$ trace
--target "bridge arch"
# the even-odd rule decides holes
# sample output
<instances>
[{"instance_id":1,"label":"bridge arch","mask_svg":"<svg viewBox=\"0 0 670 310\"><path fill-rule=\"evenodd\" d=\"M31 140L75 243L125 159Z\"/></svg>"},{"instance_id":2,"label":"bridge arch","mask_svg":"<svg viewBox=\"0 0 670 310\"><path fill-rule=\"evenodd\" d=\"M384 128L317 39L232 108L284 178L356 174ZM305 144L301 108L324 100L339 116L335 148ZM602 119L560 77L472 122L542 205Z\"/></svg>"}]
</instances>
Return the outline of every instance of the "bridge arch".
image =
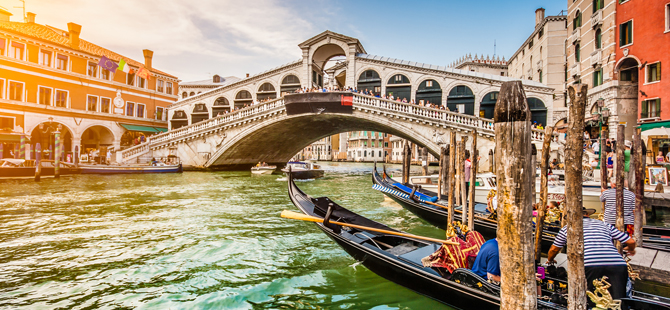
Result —
<instances>
[{"instance_id":1,"label":"bridge arch","mask_svg":"<svg viewBox=\"0 0 670 310\"><path fill-rule=\"evenodd\" d=\"M372 68L368 68L360 73L356 84L356 88L360 91L364 91L367 89L372 92L376 96L381 94L382 81L380 76L378 72Z\"/></svg>"},{"instance_id":2,"label":"bridge arch","mask_svg":"<svg viewBox=\"0 0 670 310\"><path fill-rule=\"evenodd\" d=\"M280 93L282 96L286 93L292 93L301 88L301 83L297 73L293 72L289 72L281 76L280 83Z\"/></svg>"},{"instance_id":3,"label":"bridge arch","mask_svg":"<svg viewBox=\"0 0 670 310\"><path fill-rule=\"evenodd\" d=\"M268 99L273 99L277 98L277 92L275 87L274 84L268 81L264 81L259 87L257 91L256 96L257 100L260 101Z\"/></svg>"},{"instance_id":4,"label":"bridge arch","mask_svg":"<svg viewBox=\"0 0 670 310\"><path fill-rule=\"evenodd\" d=\"M547 125L547 108L543 101L537 98L532 97L528 97L527 100L528 105L531 112L531 117L532 121L545 126Z\"/></svg>"},{"instance_id":5,"label":"bridge arch","mask_svg":"<svg viewBox=\"0 0 670 310\"><path fill-rule=\"evenodd\" d=\"M420 103L422 99L426 103L436 104L436 105L440 106L443 104L442 97L442 89L438 81L431 77L427 77L420 81L419 85L417 88L415 98L416 102Z\"/></svg>"},{"instance_id":6,"label":"bridge arch","mask_svg":"<svg viewBox=\"0 0 670 310\"><path fill-rule=\"evenodd\" d=\"M175 110L170 121L170 125L171 130L177 129L181 127L188 126L189 124L189 120L187 114L184 110Z\"/></svg>"},{"instance_id":7,"label":"bridge arch","mask_svg":"<svg viewBox=\"0 0 670 310\"><path fill-rule=\"evenodd\" d=\"M210 118L209 110L206 105L205 103L199 103L194 105L194 107L191 114L191 124L194 124Z\"/></svg>"},{"instance_id":8,"label":"bridge arch","mask_svg":"<svg viewBox=\"0 0 670 310\"><path fill-rule=\"evenodd\" d=\"M226 111L229 111L231 107L229 102L227 98L222 96L216 99L213 104L212 109L212 117L217 117L220 113L221 115L226 113Z\"/></svg>"},{"instance_id":9,"label":"bridge arch","mask_svg":"<svg viewBox=\"0 0 670 310\"><path fill-rule=\"evenodd\" d=\"M234 107L235 109L243 107L252 103L253 101L253 97L251 93L248 89L241 89L236 93L234 103Z\"/></svg>"},{"instance_id":10,"label":"bridge arch","mask_svg":"<svg viewBox=\"0 0 670 310\"><path fill-rule=\"evenodd\" d=\"M394 74L389 77L386 83L386 95L388 96L392 95L397 98L405 98L410 102L412 98L412 83L409 77L404 73L399 72Z\"/></svg>"},{"instance_id":11,"label":"bridge arch","mask_svg":"<svg viewBox=\"0 0 670 310\"><path fill-rule=\"evenodd\" d=\"M453 87L449 92L447 98L447 107L452 111L458 111L461 113L469 115L474 115L475 103L475 98L473 90L469 86L461 84Z\"/></svg>"}]
</instances>

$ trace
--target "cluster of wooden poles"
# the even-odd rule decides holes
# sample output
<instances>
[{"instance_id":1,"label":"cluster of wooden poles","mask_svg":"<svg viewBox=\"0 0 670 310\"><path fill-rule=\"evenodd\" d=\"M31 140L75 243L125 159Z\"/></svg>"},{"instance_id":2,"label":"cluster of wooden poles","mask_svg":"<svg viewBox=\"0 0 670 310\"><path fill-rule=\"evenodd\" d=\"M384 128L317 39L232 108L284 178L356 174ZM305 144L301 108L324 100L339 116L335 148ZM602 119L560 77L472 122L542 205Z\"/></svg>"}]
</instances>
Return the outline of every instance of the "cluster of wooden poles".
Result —
<instances>
[{"instance_id":1,"label":"cluster of wooden poles","mask_svg":"<svg viewBox=\"0 0 670 310\"><path fill-rule=\"evenodd\" d=\"M503 82L494 111L495 131L495 151L493 167L497 177L498 221L497 235L499 246L502 278L501 289L501 309L536 309L537 298L535 264L540 260L542 231L548 198L548 173L550 146L554 133L554 128L546 126L540 161L540 198L534 238L532 221L533 205L536 201L535 178L537 151L531 141L531 115L521 81ZM568 284L568 309L586 309L586 281L584 267L584 252L582 186L585 111L588 86L583 84L569 86L570 103L565 151L565 195L563 223L567 224ZM463 223L467 223L470 229L474 229L474 197L477 169L477 130L471 132L471 162L469 196L466 200L464 168L467 135L462 136L457 143L455 134L451 134L450 143L441 148L438 193L440 200L443 195L449 196L447 206L434 204L448 210L449 222L453 222L454 205L463 205ZM634 137L631 150L635 172L635 184L630 184L636 193L635 238L639 246L642 241L644 162L639 128ZM623 231L624 141L624 125L618 125L616 177L617 228ZM412 144L406 141L403 153L403 183L408 184ZM604 189L608 186L606 156L602 155L601 160L601 183ZM601 135L603 145L608 134L605 130Z\"/></svg>"},{"instance_id":2,"label":"cluster of wooden poles","mask_svg":"<svg viewBox=\"0 0 670 310\"><path fill-rule=\"evenodd\" d=\"M58 131L53 132L55 141L55 148L53 156L54 160L54 177L59 179L60 175L60 163L64 148L62 139L61 138L61 133L62 132ZM35 181L40 181L41 177L41 168L42 152L40 143L35 143L34 155L35 165L35 175L34 177ZM27 159L27 154L26 149L28 145L26 140L27 140L25 135L21 135L19 144L15 144L14 153L16 154L15 158L20 159ZM2 144L0 144L0 155L2 151Z\"/></svg>"}]
</instances>

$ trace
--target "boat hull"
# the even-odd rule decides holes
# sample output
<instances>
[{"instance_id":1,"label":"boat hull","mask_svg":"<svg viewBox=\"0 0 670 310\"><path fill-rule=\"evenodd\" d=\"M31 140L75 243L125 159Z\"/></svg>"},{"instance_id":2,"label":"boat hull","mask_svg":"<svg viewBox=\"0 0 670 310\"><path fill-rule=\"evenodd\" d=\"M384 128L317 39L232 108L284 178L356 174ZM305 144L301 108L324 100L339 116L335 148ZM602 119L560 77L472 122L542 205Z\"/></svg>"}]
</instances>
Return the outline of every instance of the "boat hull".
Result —
<instances>
[{"instance_id":1,"label":"boat hull","mask_svg":"<svg viewBox=\"0 0 670 310\"><path fill-rule=\"evenodd\" d=\"M161 173L179 173L183 172L182 166L180 163L179 165L163 166L118 166L96 165L82 165L80 166L82 174L138 174Z\"/></svg>"},{"instance_id":2,"label":"boat hull","mask_svg":"<svg viewBox=\"0 0 670 310\"><path fill-rule=\"evenodd\" d=\"M320 178L324 176L324 171L322 170L295 170L290 173L292 174L294 179L313 179ZM288 170L282 169L283 172L288 173Z\"/></svg>"},{"instance_id":3,"label":"boat hull","mask_svg":"<svg viewBox=\"0 0 670 310\"><path fill-rule=\"evenodd\" d=\"M272 174L275 170L277 168L252 168L251 171L252 174L261 175L268 175Z\"/></svg>"}]
</instances>

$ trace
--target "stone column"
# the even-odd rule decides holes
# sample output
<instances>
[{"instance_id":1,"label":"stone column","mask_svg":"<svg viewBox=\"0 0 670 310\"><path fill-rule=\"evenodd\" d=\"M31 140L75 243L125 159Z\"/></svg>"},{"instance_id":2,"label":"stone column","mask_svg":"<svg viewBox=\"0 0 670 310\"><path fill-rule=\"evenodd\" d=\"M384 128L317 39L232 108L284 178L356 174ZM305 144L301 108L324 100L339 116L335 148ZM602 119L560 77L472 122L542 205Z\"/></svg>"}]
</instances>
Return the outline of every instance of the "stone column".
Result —
<instances>
[{"instance_id":1,"label":"stone column","mask_svg":"<svg viewBox=\"0 0 670 310\"><path fill-rule=\"evenodd\" d=\"M356 64L355 62L356 48L355 44L351 44L350 46L349 44L349 49L347 57L348 64L347 65L347 70L346 77L345 86L354 87L355 89L356 85Z\"/></svg>"}]
</instances>

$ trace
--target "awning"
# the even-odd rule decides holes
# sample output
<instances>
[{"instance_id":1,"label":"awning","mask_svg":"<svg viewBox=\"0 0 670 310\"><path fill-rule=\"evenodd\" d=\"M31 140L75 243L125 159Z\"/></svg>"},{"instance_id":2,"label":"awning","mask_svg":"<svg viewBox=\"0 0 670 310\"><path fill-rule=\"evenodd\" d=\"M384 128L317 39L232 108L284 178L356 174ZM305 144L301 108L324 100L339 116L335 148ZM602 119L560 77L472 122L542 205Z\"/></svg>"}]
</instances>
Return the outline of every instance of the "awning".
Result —
<instances>
[{"instance_id":1,"label":"awning","mask_svg":"<svg viewBox=\"0 0 670 310\"><path fill-rule=\"evenodd\" d=\"M155 129L159 132L166 132L169 130L166 128L154 127L154 129Z\"/></svg>"},{"instance_id":2,"label":"awning","mask_svg":"<svg viewBox=\"0 0 670 310\"><path fill-rule=\"evenodd\" d=\"M670 129L670 121L660 121L656 122L652 122L644 123L640 124L641 131L644 131L652 129L664 127Z\"/></svg>"},{"instance_id":3,"label":"awning","mask_svg":"<svg viewBox=\"0 0 670 310\"><path fill-rule=\"evenodd\" d=\"M122 127L130 131L147 132L151 133L164 132L161 130L159 130L153 127L136 125L124 124L120 124Z\"/></svg>"}]
</instances>

